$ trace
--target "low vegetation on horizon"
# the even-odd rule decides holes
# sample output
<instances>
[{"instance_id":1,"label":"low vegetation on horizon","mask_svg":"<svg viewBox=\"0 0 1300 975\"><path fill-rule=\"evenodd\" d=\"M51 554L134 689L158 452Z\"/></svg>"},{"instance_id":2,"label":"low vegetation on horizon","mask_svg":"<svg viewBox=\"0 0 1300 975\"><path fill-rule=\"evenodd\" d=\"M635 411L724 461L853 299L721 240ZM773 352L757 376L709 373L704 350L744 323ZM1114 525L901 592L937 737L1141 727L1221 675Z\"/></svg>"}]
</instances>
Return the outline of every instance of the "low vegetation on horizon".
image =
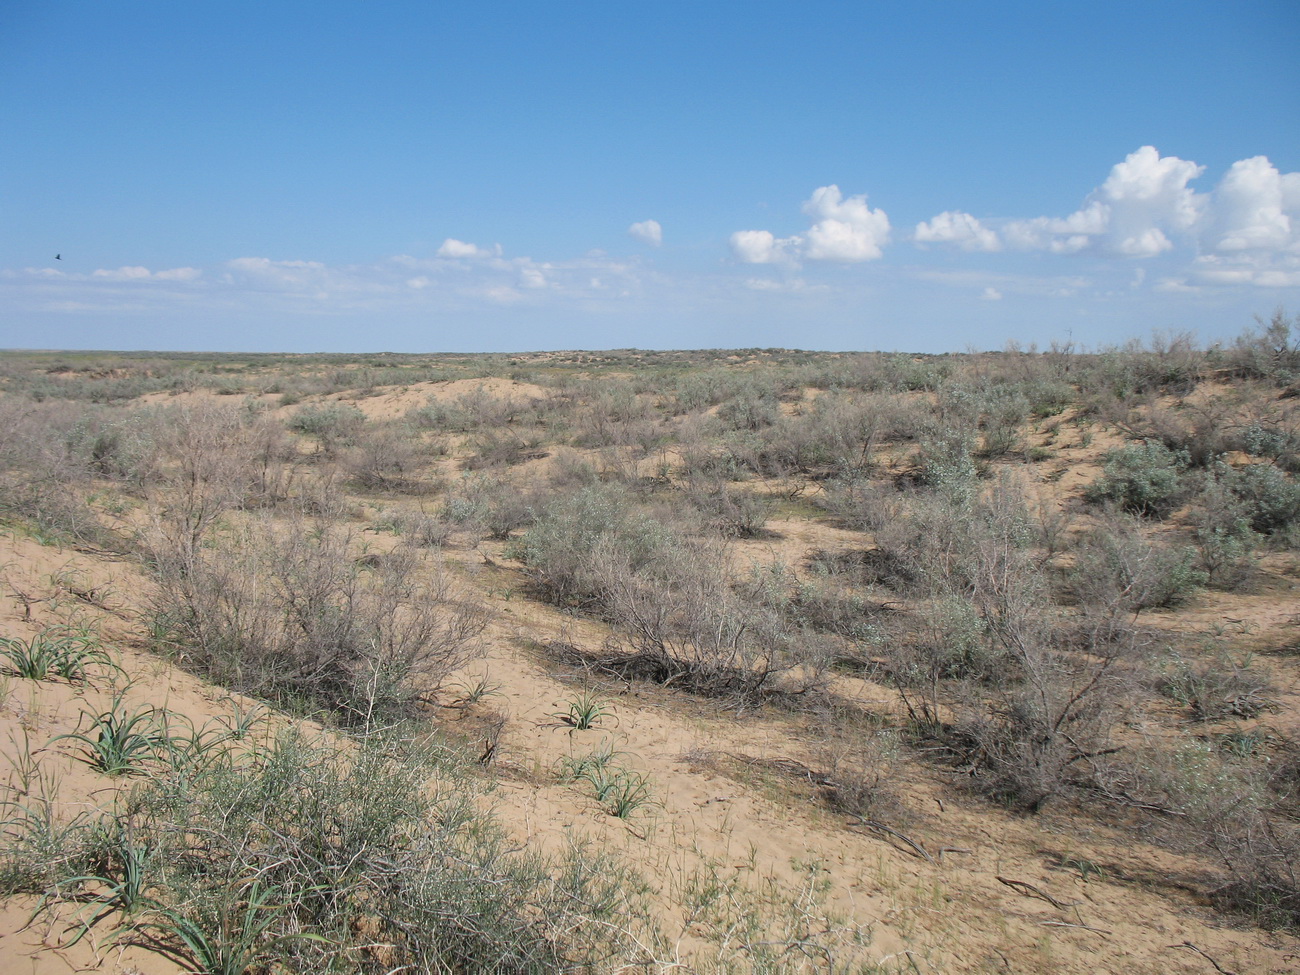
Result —
<instances>
[{"instance_id":1,"label":"low vegetation on horizon","mask_svg":"<svg viewBox=\"0 0 1300 975\"><path fill-rule=\"evenodd\" d=\"M15 722L0 780L0 896L52 930L53 947L135 945L197 972L906 971L1053 970L1045 954L1000 968L996 943L967 963L922 969L919 950L871 951L870 926L836 901L835 874L811 857L786 880L743 896L740 872L706 856L664 888L634 844L672 843L654 830L680 802L632 741L630 709L642 705L739 727L779 729L792 751L764 758L684 742L677 764L761 792L833 835L889 844L907 858L957 871L969 850L934 839L917 803L1051 825L1079 847L1057 858L1089 882L1088 838L1102 833L1166 852L1217 922L1293 944L1300 925L1300 323L1281 311L1230 343L1205 349L1183 334L1092 352L1071 347L933 356L764 350L563 352L508 355L284 355L10 352L0 357L0 523L8 537L64 547L135 573L119 603L65 579L50 600L2 577L0 715ZM623 830L624 847L575 840L566 850L529 848L490 796L502 776L521 789L559 789ZM134 699L123 647L175 665L231 694L209 717ZM537 719L569 751L558 763L532 756L499 681L551 674L562 697ZM44 764L60 754L97 778L93 802L68 798ZM72 723L40 737L32 687L65 689ZM1096 939L1098 928L1027 880L996 879L1062 910L1054 924Z\"/></svg>"}]
</instances>

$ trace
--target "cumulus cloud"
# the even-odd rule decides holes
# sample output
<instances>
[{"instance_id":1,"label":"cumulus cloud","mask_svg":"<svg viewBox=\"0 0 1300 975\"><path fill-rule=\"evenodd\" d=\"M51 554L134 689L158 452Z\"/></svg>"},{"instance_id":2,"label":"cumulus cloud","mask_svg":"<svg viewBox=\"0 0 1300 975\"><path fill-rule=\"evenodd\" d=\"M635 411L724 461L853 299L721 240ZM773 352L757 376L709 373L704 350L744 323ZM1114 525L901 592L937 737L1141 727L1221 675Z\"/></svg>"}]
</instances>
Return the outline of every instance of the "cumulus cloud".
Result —
<instances>
[{"instance_id":1,"label":"cumulus cloud","mask_svg":"<svg viewBox=\"0 0 1300 975\"><path fill-rule=\"evenodd\" d=\"M882 249L890 240L890 222L883 210L872 210L868 207L865 194L843 199L837 184L816 189L812 196L803 206L803 212L817 220L807 233L804 256L811 260L822 260L850 263L879 259L882 255Z\"/></svg>"},{"instance_id":2,"label":"cumulus cloud","mask_svg":"<svg viewBox=\"0 0 1300 975\"><path fill-rule=\"evenodd\" d=\"M746 230L733 233L730 239L733 254L744 263L774 263L801 259L847 263L854 263L878 259L889 242L891 229L888 217L883 210L869 208L865 194L845 198L836 184L817 188L801 208L814 221L805 234L780 239L767 230Z\"/></svg>"},{"instance_id":3,"label":"cumulus cloud","mask_svg":"<svg viewBox=\"0 0 1300 975\"><path fill-rule=\"evenodd\" d=\"M1257 250L1296 250L1298 241L1297 224L1300 219L1300 173L1281 174L1264 155L1235 162L1213 193L1212 218L1206 230L1210 250L1229 253Z\"/></svg>"},{"instance_id":4,"label":"cumulus cloud","mask_svg":"<svg viewBox=\"0 0 1300 975\"><path fill-rule=\"evenodd\" d=\"M1079 209L1065 217L1039 217L1009 221L999 228L1001 240L1008 248L1066 254L1086 252L1104 256L1146 259L1183 250L1191 261L1187 277L1160 279L1156 285L1159 291L1200 285L1290 287L1300 284L1300 173L1281 173L1264 155L1236 161L1211 192L1197 192L1190 184L1204 174L1204 166L1173 156L1161 156L1153 146L1143 146L1113 167L1107 179L1087 196ZM959 213L950 212L918 226L915 238L919 243L940 240L955 242L969 238Z\"/></svg>"},{"instance_id":5,"label":"cumulus cloud","mask_svg":"<svg viewBox=\"0 0 1300 975\"><path fill-rule=\"evenodd\" d=\"M1118 256L1140 258L1156 256L1175 247L1170 235L1187 235L1200 221L1207 201L1187 185L1203 173L1204 167L1175 156L1161 156L1153 146L1143 146L1114 166L1104 183L1087 196L1082 207L1065 218L1040 217L1012 222L1004 228L1003 237L1009 245L1019 249L1038 249L1065 255L1089 249Z\"/></svg>"},{"instance_id":6,"label":"cumulus cloud","mask_svg":"<svg viewBox=\"0 0 1300 975\"><path fill-rule=\"evenodd\" d=\"M1001 250L1001 243L996 232L986 227L976 217L961 211L944 211L927 222L918 223L913 237L919 243L935 243L955 245L963 250L991 252Z\"/></svg>"},{"instance_id":7,"label":"cumulus cloud","mask_svg":"<svg viewBox=\"0 0 1300 975\"><path fill-rule=\"evenodd\" d=\"M1001 300L1003 297L1002 293L997 289L991 286L986 286L980 296L982 300L994 301Z\"/></svg>"},{"instance_id":8,"label":"cumulus cloud","mask_svg":"<svg viewBox=\"0 0 1300 975\"><path fill-rule=\"evenodd\" d=\"M748 230L734 232L730 238L730 244L733 254L744 263L758 264L777 263L792 260L794 253L802 242L799 237L777 238L770 232L765 230Z\"/></svg>"},{"instance_id":9,"label":"cumulus cloud","mask_svg":"<svg viewBox=\"0 0 1300 975\"><path fill-rule=\"evenodd\" d=\"M452 238L446 238L437 251L437 257L452 259L472 259L499 256L502 251L499 244L491 248L484 248L472 243L465 242Z\"/></svg>"},{"instance_id":10,"label":"cumulus cloud","mask_svg":"<svg viewBox=\"0 0 1300 975\"><path fill-rule=\"evenodd\" d=\"M651 219L631 224L627 231L630 236L639 241L654 247L659 247L662 243L662 226L655 220Z\"/></svg>"}]
</instances>

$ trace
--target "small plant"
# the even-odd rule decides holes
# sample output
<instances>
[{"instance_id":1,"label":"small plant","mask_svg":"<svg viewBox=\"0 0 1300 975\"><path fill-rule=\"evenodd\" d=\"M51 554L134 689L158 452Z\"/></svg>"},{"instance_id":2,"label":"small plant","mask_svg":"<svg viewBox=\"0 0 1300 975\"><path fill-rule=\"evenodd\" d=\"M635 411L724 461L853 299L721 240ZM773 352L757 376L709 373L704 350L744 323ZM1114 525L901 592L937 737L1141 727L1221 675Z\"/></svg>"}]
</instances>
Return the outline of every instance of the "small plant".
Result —
<instances>
[{"instance_id":1,"label":"small plant","mask_svg":"<svg viewBox=\"0 0 1300 975\"><path fill-rule=\"evenodd\" d=\"M622 770L614 779L601 800L611 814L621 819L627 819L638 809L654 802L647 777L637 772Z\"/></svg>"},{"instance_id":2,"label":"small plant","mask_svg":"<svg viewBox=\"0 0 1300 975\"><path fill-rule=\"evenodd\" d=\"M0 638L0 658L6 671L21 678L35 680L44 680L56 677L72 681L84 680L89 669L97 666L109 669L117 669L107 653L102 650L91 632L60 626L43 630L26 641L12 638Z\"/></svg>"},{"instance_id":3,"label":"small plant","mask_svg":"<svg viewBox=\"0 0 1300 975\"><path fill-rule=\"evenodd\" d=\"M560 760L558 773L561 781L575 781L587 778L592 774L607 769L622 753L614 748L613 744L607 739L602 739L600 745L585 755L577 757L566 756Z\"/></svg>"},{"instance_id":4,"label":"small plant","mask_svg":"<svg viewBox=\"0 0 1300 975\"><path fill-rule=\"evenodd\" d=\"M130 713L120 708L120 696L108 710L92 718L89 729L85 732L77 732L56 736L51 742L68 739L85 745L87 764L106 775L115 776L142 773L144 763L156 757L169 743L169 736L161 723L158 710L152 706L142 707ZM90 716L88 712L82 711L82 717Z\"/></svg>"},{"instance_id":5,"label":"small plant","mask_svg":"<svg viewBox=\"0 0 1300 975\"><path fill-rule=\"evenodd\" d=\"M139 842L118 822L104 836L104 858L107 862L101 872L79 875L60 882L55 890L90 886L96 891L69 930L77 929L77 934L61 946L65 948L77 943L90 932L91 928L112 914L120 913L124 918L153 903L146 895L151 862L154 851L148 844ZM38 913L50 899L43 898ZM125 930L125 925L114 934Z\"/></svg>"},{"instance_id":6,"label":"small plant","mask_svg":"<svg viewBox=\"0 0 1300 975\"><path fill-rule=\"evenodd\" d=\"M218 923L212 929L173 909L158 909L155 918L140 926L158 931L169 944L162 950L176 960L193 964L193 971L214 975L245 975L258 959L274 953L280 946L295 940L309 940L329 943L322 936L310 933L292 933L268 938L267 932L285 910L285 906L269 904L274 889L263 889L257 880L245 889L237 888L227 892Z\"/></svg>"},{"instance_id":7,"label":"small plant","mask_svg":"<svg viewBox=\"0 0 1300 975\"><path fill-rule=\"evenodd\" d=\"M553 717L570 726L574 730L589 730L605 718L613 715L612 708L592 691L588 690L567 702L567 710L553 713Z\"/></svg>"},{"instance_id":8,"label":"small plant","mask_svg":"<svg viewBox=\"0 0 1300 975\"><path fill-rule=\"evenodd\" d=\"M1220 650L1213 657L1193 662L1177 656L1160 677L1157 690L1189 711L1195 721L1213 721L1231 718L1253 718L1266 711L1277 710L1278 703L1267 696L1270 686L1267 677L1254 669L1251 655L1237 660L1224 650Z\"/></svg>"},{"instance_id":9,"label":"small plant","mask_svg":"<svg viewBox=\"0 0 1300 975\"><path fill-rule=\"evenodd\" d=\"M502 685L498 682L491 680L489 675L485 672L474 679L467 679L463 682L452 687L453 691L458 692L458 696L447 706L455 708L469 708L478 703L487 697L502 694Z\"/></svg>"}]
</instances>

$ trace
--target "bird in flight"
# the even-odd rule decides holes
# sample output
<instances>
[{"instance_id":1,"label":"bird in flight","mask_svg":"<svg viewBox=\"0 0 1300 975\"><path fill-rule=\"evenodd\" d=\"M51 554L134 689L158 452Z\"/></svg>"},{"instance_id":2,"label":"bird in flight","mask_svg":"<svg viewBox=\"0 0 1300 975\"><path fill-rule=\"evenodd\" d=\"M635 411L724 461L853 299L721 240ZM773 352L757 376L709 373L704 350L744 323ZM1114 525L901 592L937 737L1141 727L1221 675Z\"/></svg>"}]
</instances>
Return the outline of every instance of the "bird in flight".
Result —
<instances>
[{"instance_id":1,"label":"bird in flight","mask_svg":"<svg viewBox=\"0 0 1300 975\"><path fill-rule=\"evenodd\" d=\"M56 254L56 260L62 260L61 255L62 254Z\"/></svg>"}]
</instances>

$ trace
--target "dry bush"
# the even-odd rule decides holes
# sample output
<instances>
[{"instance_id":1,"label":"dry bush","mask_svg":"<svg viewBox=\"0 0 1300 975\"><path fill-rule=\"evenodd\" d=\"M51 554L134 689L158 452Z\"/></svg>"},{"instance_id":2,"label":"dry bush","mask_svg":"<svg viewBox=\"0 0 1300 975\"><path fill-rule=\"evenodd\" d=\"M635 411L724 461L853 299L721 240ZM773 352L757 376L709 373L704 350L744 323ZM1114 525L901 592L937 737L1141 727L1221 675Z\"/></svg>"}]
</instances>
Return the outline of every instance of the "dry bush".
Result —
<instances>
[{"instance_id":1,"label":"dry bush","mask_svg":"<svg viewBox=\"0 0 1300 975\"><path fill-rule=\"evenodd\" d=\"M452 524L445 519L420 511L399 510L386 513L376 520L376 527L392 531L401 536L407 544L418 547L441 548L449 543L453 530Z\"/></svg>"},{"instance_id":2,"label":"dry bush","mask_svg":"<svg viewBox=\"0 0 1300 975\"><path fill-rule=\"evenodd\" d=\"M1284 308L1279 307L1267 321L1256 315L1257 328L1245 331L1224 354L1230 367L1237 376L1262 379L1283 387L1292 382L1300 371L1300 328L1300 318L1289 318Z\"/></svg>"},{"instance_id":3,"label":"dry bush","mask_svg":"<svg viewBox=\"0 0 1300 975\"><path fill-rule=\"evenodd\" d=\"M368 431L358 442L343 453L341 464L360 488L373 490L396 491L411 494L434 493L440 486L439 482L418 476L426 460L427 452L414 432L403 425L384 425Z\"/></svg>"},{"instance_id":4,"label":"dry bush","mask_svg":"<svg viewBox=\"0 0 1300 975\"><path fill-rule=\"evenodd\" d=\"M542 439L538 432L524 433L514 429L488 429L479 433L470 445L472 452L462 460L462 467L468 471L516 465L547 456L546 451L541 449Z\"/></svg>"},{"instance_id":5,"label":"dry bush","mask_svg":"<svg viewBox=\"0 0 1300 975\"><path fill-rule=\"evenodd\" d=\"M1248 519L1252 529L1260 534L1284 543L1291 543L1300 523L1300 484L1271 464L1253 464L1223 472L1220 479L1227 490L1241 505L1244 517Z\"/></svg>"},{"instance_id":6,"label":"dry bush","mask_svg":"<svg viewBox=\"0 0 1300 975\"><path fill-rule=\"evenodd\" d=\"M1169 545L1147 537L1140 522L1131 516L1111 512L1077 542L1075 563L1068 574L1067 586L1086 615L1108 624L1118 624L1146 609L1174 606L1189 599L1207 578L1196 565L1196 550L1190 546Z\"/></svg>"},{"instance_id":7,"label":"dry bush","mask_svg":"<svg viewBox=\"0 0 1300 975\"><path fill-rule=\"evenodd\" d=\"M693 477L688 479L682 490L687 501L713 530L730 537L753 538L763 536L771 502L752 491L731 486L721 479Z\"/></svg>"},{"instance_id":8,"label":"dry bush","mask_svg":"<svg viewBox=\"0 0 1300 975\"><path fill-rule=\"evenodd\" d=\"M331 458L339 449L355 442L367 421L365 414L357 407L335 401L329 401L302 407L287 420L288 427L294 432L315 438L318 452Z\"/></svg>"},{"instance_id":9,"label":"dry bush","mask_svg":"<svg viewBox=\"0 0 1300 975\"><path fill-rule=\"evenodd\" d=\"M830 642L800 627L756 592L737 592L725 540L683 532L668 512L643 510L627 490L606 485L555 498L516 546L542 596L563 606L580 607L607 620L614 628L609 647L615 654L604 663L626 674L700 692L749 702L772 686L776 678L798 669L805 688L815 682L834 652Z\"/></svg>"},{"instance_id":10,"label":"dry bush","mask_svg":"<svg viewBox=\"0 0 1300 975\"><path fill-rule=\"evenodd\" d=\"M171 641L184 648L184 659L216 682L278 702L329 710L352 724L399 714L418 692L430 689L473 656L486 619L479 607L467 600L438 565L424 562L408 547L358 560L350 533L326 523L296 519L280 525L263 516L224 532L208 532L197 549L158 534L150 538L157 582L152 609L157 628Z\"/></svg>"},{"instance_id":11,"label":"dry bush","mask_svg":"<svg viewBox=\"0 0 1300 975\"><path fill-rule=\"evenodd\" d=\"M544 485L530 480L527 487L521 486L503 472L484 471L465 475L452 486L443 508L442 518L468 532L477 544L477 540L486 537L501 540L510 538L513 533L532 524L550 497L550 490Z\"/></svg>"},{"instance_id":12,"label":"dry bush","mask_svg":"<svg viewBox=\"0 0 1300 975\"><path fill-rule=\"evenodd\" d=\"M669 545L669 533L663 523L640 509L626 489L616 485L594 485L570 494L558 495L551 499L517 547L518 554L529 568L540 594L548 600L560 605L578 605L598 603L604 591L604 581L594 566L595 554L600 547L617 546L623 553L628 569L637 571L659 555Z\"/></svg>"},{"instance_id":13,"label":"dry bush","mask_svg":"<svg viewBox=\"0 0 1300 975\"><path fill-rule=\"evenodd\" d=\"M25 522L42 537L69 538L87 542L108 543L111 539L84 499L94 470L94 459L75 449L77 427L82 411L66 403L35 404L13 397L0 398L0 518Z\"/></svg>"},{"instance_id":14,"label":"dry bush","mask_svg":"<svg viewBox=\"0 0 1300 975\"><path fill-rule=\"evenodd\" d=\"M277 492L289 486L269 476L276 463L277 439L258 418L236 407L173 407L157 413L154 437L160 457L158 474L144 487L151 504L150 548L173 560L193 563L208 532L227 512L245 506L261 506L286 499L278 494L267 495L268 490Z\"/></svg>"},{"instance_id":15,"label":"dry bush","mask_svg":"<svg viewBox=\"0 0 1300 975\"><path fill-rule=\"evenodd\" d=\"M709 696L724 696L742 703L756 702L779 678L799 668L801 690L818 684L831 655L830 645L792 627L782 614L747 594L735 592L728 574L728 558L719 544L678 537L652 562L636 570L623 547L606 542L593 551L592 568L603 581L601 608L616 629L609 642L624 655L615 664L622 672Z\"/></svg>"},{"instance_id":16,"label":"dry bush","mask_svg":"<svg viewBox=\"0 0 1300 975\"><path fill-rule=\"evenodd\" d=\"M1187 709L1191 719L1198 721L1215 721L1230 718L1253 718L1268 710L1275 710L1278 704L1268 695L1272 688L1268 676L1255 669L1251 657L1236 658L1224 648L1210 646L1193 660L1176 653L1162 667L1156 682L1156 690Z\"/></svg>"},{"instance_id":17,"label":"dry bush","mask_svg":"<svg viewBox=\"0 0 1300 975\"><path fill-rule=\"evenodd\" d=\"M1267 776L1204 742L1184 739L1173 746L1151 744L1138 749L1108 770L1107 793L1128 803L1165 811L1158 824L1169 844L1206 855L1218 867L1219 876L1210 882L1209 894L1224 908L1245 914L1264 926L1296 928L1300 923L1300 829L1294 819L1278 813L1276 796L1270 793Z\"/></svg>"},{"instance_id":18,"label":"dry bush","mask_svg":"<svg viewBox=\"0 0 1300 975\"><path fill-rule=\"evenodd\" d=\"M1252 526L1251 508L1231 487L1235 477L1231 469L1219 465L1207 475L1192 511L1191 520L1194 526L1200 566L1206 573L1208 584L1224 590L1239 590L1253 578L1256 566L1254 553L1262 537Z\"/></svg>"},{"instance_id":19,"label":"dry bush","mask_svg":"<svg viewBox=\"0 0 1300 975\"><path fill-rule=\"evenodd\" d=\"M1182 403L1171 409L1153 401L1110 418L1116 425L1133 439L1162 444L1186 465L1203 468L1211 466L1234 446L1235 411L1232 405L1218 398L1199 404Z\"/></svg>"}]
</instances>

